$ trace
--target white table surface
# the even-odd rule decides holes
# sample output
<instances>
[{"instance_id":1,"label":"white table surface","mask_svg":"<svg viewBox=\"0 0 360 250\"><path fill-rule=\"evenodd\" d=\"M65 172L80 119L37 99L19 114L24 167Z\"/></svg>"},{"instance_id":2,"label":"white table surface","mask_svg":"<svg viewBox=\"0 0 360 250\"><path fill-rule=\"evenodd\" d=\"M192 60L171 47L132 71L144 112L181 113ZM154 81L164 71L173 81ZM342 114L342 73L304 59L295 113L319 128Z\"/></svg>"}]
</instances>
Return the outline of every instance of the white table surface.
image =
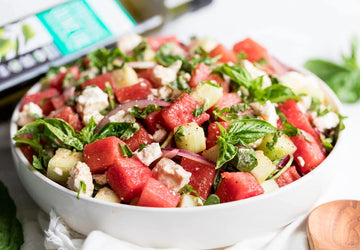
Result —
<instances>
[{"instance_id":1,"label":"white table surface","mask_svg":"<svg viewBox=\"0 0 360 250\"><path fill-rule=\"evenodd\" d=\"M301 0L297 1L281 0L254 0L250 1L230 0L216 0L212 5L197 12L187 14L166 25L166 26L156 34L177 34L184 40L193 35L200 37L212 37L228 46L244 38L249 36L260 42L282 61L296 67L301 66L307 59L319 57L339 61L341 52L348 52L351 36L356 35L360 37L359 15L360 11L360 1L354 0ZM330 186L324 200L333 199L360 199L360 184L359 180L360 170L360 164L357 159L360 137L360 104L344 105L344 114L349 117L346 121L346 136L342 155L337 159L339 163L336 178L342 183L351 183L350 188L337 186L336 181ZM2 122L0 126L0 180L6 184L17 206L19 216L21 221L30 220L36 220L38 208L27 194L16 175L9 147L9 127L7 122ZM13 20L40 10L62 1L36 0L0 0L0 26L8 21ZM41 242L34 245L27 245L26 242L40 233L40 229L27 236L24 249L41 249Z\"/></svg>"}]
</instances>

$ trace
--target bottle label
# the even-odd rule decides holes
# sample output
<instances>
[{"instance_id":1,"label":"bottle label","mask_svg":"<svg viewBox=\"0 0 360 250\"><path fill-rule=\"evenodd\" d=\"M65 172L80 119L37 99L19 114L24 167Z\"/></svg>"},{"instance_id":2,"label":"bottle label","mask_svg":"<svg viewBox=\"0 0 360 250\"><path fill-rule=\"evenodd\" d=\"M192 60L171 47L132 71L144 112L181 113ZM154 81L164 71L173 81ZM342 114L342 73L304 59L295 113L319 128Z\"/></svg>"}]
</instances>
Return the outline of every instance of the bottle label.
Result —
<instances>
[{"instance_id":1,"label":"bottle label","mask_svg":"<svg viewBox=\"0 0 360 250\"><path fill-rule=\"evenodd\" d=\"M132 29L137 24L134 20L117 0L74 0L54 7L50 9L16 22L0 27L0 83L2 83L25 73L36 73L36 69L43 67L55 60L63 58L71 58L71 56L81 55L83 50L99 43L103 43L106 41L112 41L121 34ZM2 84L0 84L0 91L2 90Z\"/></svg>"}]
</instances>

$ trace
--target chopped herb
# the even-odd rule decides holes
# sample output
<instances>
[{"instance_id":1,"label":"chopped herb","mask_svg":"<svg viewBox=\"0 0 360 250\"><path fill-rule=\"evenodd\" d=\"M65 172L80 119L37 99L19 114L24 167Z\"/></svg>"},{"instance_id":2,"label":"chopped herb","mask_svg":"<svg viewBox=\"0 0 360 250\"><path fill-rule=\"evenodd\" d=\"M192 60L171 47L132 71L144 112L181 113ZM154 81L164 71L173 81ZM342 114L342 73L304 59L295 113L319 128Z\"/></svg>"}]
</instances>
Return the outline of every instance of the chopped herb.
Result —
<instances>
[{"instance_id":1,"label":"chopped herb","mask_svg":"<svg viewBox=\"0 0 360 250\"><path fill-rule=\"evenodd\" d=\"M214 87L219 88L221 88L221 84L216 83L215 81L209 80L207 81L203 81L199 82L199 85L202 85L207 84Z\"/></svg>"},{"instance_id":2,"label":"chopped herb","mask_svg":"<svg viewBox=\"0 0 360 250\"><path fill-rule=\"evenodd\" d=\"M204 105L200 107L195 107L193 112L192 113L194 117L198 117L202 114L204 113Z\"/></svg>"},{"instance_id":3,"label":"chopped herb","mask_svg":"<svg viewBox=\"0 0 360 250\"><path fill-rule=\"evenodd\" d=\"M131 158L133 156L133 152L131 150L128 145L124 144L119 144L120 150L123 156L128 157L126 158Z\"/></svg>"},{"instance_id":4,"label":"chopped herb","mask_svg":"<svg viewBox=\"0 0 360 250\"><path fill-rule=\"evenodd\" d=\"M180 142L183 140L180 138L185 136L183 127L181 126L179 126L174 134L174 138L176 142Z\"/></svg>"},{"instance_id":5,"label":"chopped herb","mask_svg":"<svg viewBox=\"0 0 360 250\"><path fill-rule=\"evenodd\" d=\"M169 86L174 89L183 90L190 90L190 87L188 83L188 76L187 78L188 73L182 70L178 73L177 79L169 83Z\"/></svg>"},{"instance_id":6,"label":"chopped herb","mask_svg":"<svg viewBox=\"0 0 360 250\"><path fill-rule=\"evenodd\" d=\"M85 193L86 193L86 185L84 181L82 180L80 180L79 188L77 194L77 198L79 201L80 197L80 192Z\"/></svg>"},{"instance_id":7,"label":"chopped herb","mask_svg":"<svg viewBox=\"0 0 360 250\"><path fill-rule=\"evenodd\" d=\"M113 90L109 82L107 82L105 83L106 89L105 87L104 91L109 97L109 108L110 110L114 109L117 105L117 103L116 103Z\"/></svg>"},{"instance_id":8,"label":"chopped herb","mask_svg":"<svg viewBox=\"0 0 360 250\"><path fill-rule=\"evenodd\" d=\"M320 138L323 145L327 152L330 152L333 148L333 144L332 146L333 140L332 138L326 138L324 134L320 133Z\"/></svg>"},{"instance_id":9,"label":"chopped herb","mask_svg":"<svg viewBox=\"0 0 360 250\"><path fill-rule=\"evenodd\" d=\"M145 119L147 115L148 115L156 111L162 110L161 109L161 107L160 107L155 104L150 104L145 108L141 110L138 106L133 106L130 111L132 115L133 115L137 118L140 118Z\"/></svg>"},{"instance_id":10,"label":"chopped herb","mask_svg":"<svg viewBox=\"0 0 360 250\"><path fill-rule=\"evenodd\" d=\"M250 148L238 148L236 153L234 157L228 162L226 167L225 168L226 171L228 166L229 165L237 171L245 172L249 172L257 166L258 164L257 158L256 158L254 150Z\"/></svg>"},{"instance_id":11,"label":"chopped herb","mask_svg":"<svg viewBox=\"0 0 360 250\"><path fill-rule=\"evenodd\" d=\"M143 143L139 145L139 147L138 151L140 152L145 148L148 146L144 143Z\"/></svg>"},{"instance_id":12,"label":"chopped herb","mask_svg":"<svg viewBox=\"0 0 360 250\"><path fill-rule=\"evenodd\" d=\"M33 155L33 164L32 162L33 167L43 174L46 174L46 170L45 167L44 167L39 159L36 155Z\"/></svg>"},{"instance_id":13,"label":"chopped herb","mask_svg":"<svg viewBox=\"0 0 360 250\"><path fill-rule=\"evenodd\" d=\"M112 71L118 68L120 68L124 65L119 66L114 63L116 59L121 59L127 62L131 60L131 58L125 55L119 48L114 48L116 49L109 50L105 48L101 48L99 49L94 51L88 54L87 57L89 60L89 67L95 67L99 69L100 74L104 74L104 73Z\"/></svg>"},{"instance_id":14,"label":"chopped herb","mask_svg":"<svg viewBox=\"0 0 360 250\"><path fill-rule=\"evenodd\" d=\"M139 43L139 45L134 48L132 52L132 60L137 61L143 61L144 59L145 52L146 50L149 46L146 41L143 41Z\"/></svg>"}]
</instances>

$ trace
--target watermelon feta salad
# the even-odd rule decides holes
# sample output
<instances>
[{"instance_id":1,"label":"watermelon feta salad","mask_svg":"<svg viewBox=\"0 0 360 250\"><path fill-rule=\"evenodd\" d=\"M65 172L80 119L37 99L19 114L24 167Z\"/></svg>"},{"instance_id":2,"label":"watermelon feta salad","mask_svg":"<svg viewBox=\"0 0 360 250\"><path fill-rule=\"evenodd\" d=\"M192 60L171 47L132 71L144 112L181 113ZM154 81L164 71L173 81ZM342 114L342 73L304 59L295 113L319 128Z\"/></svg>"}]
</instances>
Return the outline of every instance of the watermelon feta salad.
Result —
<instances>
[{"instance_id":1,"label":"watermelon feta salad","mask_svg":"<svg viewBox=\"0 0 360 250\"><path fill-rule=\"evenodd\" d=\"M191 207L236 201L276 190L297 180L317 167L327 156L336 142L339 130L343 128L342 117L326 103L324 94L314 78L291 69L272 57L265 48L250 38L238 42L230 49L213 40L192 38L188 45L181 42L174 36L144 38L133 33L120 39L114 49L101 48L68 65L51 69L41 81L42 91L25 95L20 104L17 124L19 128L13 139L33 167L54 181L80 194L111 202L150 207Z\"/></svg>"}]
</instances>

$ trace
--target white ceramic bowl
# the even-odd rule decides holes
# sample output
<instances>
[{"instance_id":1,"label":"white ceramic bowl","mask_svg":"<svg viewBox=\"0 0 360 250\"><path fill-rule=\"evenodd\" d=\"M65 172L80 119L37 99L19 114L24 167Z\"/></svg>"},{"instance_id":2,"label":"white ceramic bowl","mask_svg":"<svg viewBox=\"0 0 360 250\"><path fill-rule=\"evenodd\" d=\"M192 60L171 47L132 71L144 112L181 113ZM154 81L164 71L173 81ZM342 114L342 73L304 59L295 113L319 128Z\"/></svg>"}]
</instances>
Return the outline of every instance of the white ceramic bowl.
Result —
<instances>
[{"instance_id":1,"label":"white ceramic bowl","mask_svg":"<svg viewBox=\"0 0 360 250\"><path fill-rule=\"evenodd\" d=\"M18 175L25 188L34 201L47 213L53 208L57 214L61 216L70 227L85 235L94 230L100 230L113 236L146 247L176 247L189 249L210 248L216 248L230 245L250 237L257 236L284 226L293 221L296 217L310 211L328 183L336 163L335 158L339 156L343 136L340 132L339 138L332 152L316 169L300 179L274 192L238 201L222 204L202 207L186 208L150 208L111 203L87 197L81 195L80 200L76 199L76 193L52 181L31 167L19 149L12 145L12 152ZM321 87L326 94L327 101L337 110L341 111L341 104L335 95L326 84L319 80ZM10 132L12 138L18 129L15 123L19 114L18 105L12 117ZM30 91L35 92L40 88L39 84L33 87Z\"/></svg>"}]
</instances>

